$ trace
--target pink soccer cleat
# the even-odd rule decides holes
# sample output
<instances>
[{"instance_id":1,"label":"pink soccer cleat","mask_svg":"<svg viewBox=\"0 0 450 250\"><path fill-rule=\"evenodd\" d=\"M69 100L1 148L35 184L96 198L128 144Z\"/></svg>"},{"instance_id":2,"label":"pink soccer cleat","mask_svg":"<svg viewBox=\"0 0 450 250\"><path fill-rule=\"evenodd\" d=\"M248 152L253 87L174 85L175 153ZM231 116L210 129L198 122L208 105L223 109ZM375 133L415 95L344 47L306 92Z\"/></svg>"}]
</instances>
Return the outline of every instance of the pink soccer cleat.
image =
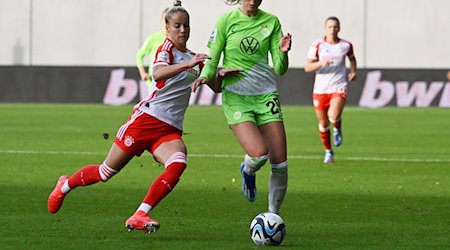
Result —
<instances>
[{"instance_id":1,"label":"pink soccer cleat","mask_svg":"<svg viewBox=\"0 0 450 250\"><path fill-rule=\"evenodd\" d=\"M151 218L144 212L140 210L136 212L126 221L125 225L128 230L128 231L135 230L142 230L147 233L152 233L158 230L160 226L159 222Z\"/></svg>"},{"instance_id":2,"label":"pink soccer cleat","mask_svg":"<svg viewBox=\"0 0 450 250\"><path fill-rule=\"evenodd\" d=\"M69 179L67 178L69 177L64 175L59 178L57 183L55 187L51 193L48 198L48 210L50 213L54 213L58 212L58 211L62 205L64 198L66 194L61 191L61 188L66 180Z\"/></svg>"}]
</instances>

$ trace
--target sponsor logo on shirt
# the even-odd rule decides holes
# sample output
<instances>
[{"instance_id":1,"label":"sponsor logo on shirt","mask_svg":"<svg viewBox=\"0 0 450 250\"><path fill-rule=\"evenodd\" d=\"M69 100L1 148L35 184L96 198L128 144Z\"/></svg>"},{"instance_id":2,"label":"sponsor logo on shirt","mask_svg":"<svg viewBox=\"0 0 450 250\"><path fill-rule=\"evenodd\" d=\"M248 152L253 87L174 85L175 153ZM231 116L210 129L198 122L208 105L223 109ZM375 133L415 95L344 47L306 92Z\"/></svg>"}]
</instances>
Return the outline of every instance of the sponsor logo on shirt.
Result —
<instances>
[{"instance_id":1,"label":"sponsor logo on shirt","mask_svg":"<svg viewBox=\"0 0 450 250\"><path fill-rule=\"evenodd\" d=\"M259 42L256 38L251 37L247 37L243 39L242 39L240 43L240 47L241 51L245 54L250 55L254 54L259 51L260 47L260 43Z\"/></svg>"},{"instance_id":2,"label":"sponsor logo on shirt","mask_svg":"<svg viewBox=\"0 0 450 250\"><path fill-rule=\"evenodd\" d=\"M159 53L158 52L157 58L157 62L168 62L169 60L169 53L167 51L163 51Z\"/></svg>"},{"instance_id":3,"label":"sponsor logo on shirt","mask_svg":"<svg viewBox=\"0 0 450 250\"><path fill-rule=\"evenodd\" d=\"M209 38L209 42L215 42L216 38L217 30L218 29L214 28L211 33Z\"/></svg>"}]
</instances>

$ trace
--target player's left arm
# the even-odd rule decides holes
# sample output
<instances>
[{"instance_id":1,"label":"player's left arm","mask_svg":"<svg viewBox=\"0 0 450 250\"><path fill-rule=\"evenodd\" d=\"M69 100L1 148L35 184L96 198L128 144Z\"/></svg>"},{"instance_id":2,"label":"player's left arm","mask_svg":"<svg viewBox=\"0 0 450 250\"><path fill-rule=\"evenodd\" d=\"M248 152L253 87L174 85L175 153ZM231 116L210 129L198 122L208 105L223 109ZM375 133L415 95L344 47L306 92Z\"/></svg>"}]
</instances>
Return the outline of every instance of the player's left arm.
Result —
<instances>
[{"instance_id":1,"label":"player's left arm","mask_svg":"<svg viewBox=\"0 0 450 250\"><path fill-rule=\"evenodd\" d=\"M217 73L215 78L207 83L208 86L216 93L221 93L222 91L222 82L225 77L227 77L240 74L243 70L238 68L223 68L225 69L220 69Z\"/></svg>"},{"instance_id":2,"label":"player's left arm","mask_svg":"<svg viewBox=\"0 0 450 250\"><path fill-rule=\"evenodd\" d=\"M287 71L289 64L288 56L288 52L291 47L291 36L289 33L284 36L282 33L281 25L277 17L276 20L273 33L272 33L270 41L270 51L272 59L273 65L274 70L277 75L283 75Z\"/></svg>"},{"instance_id":3,"label":"player's left arm","mask_svg":"<svg viewBox=\"0 0 450 250\"><path fill-rule=\"evenodd\" d=\"M348 58L350 62L350 71L348 74L348 81L352 81L356 80L357 75L356 74L357 66L357 62L353 52L353 47L354 46L350 45L350 49L348 54L347 55Z\"/></svg>"}]
</instances>

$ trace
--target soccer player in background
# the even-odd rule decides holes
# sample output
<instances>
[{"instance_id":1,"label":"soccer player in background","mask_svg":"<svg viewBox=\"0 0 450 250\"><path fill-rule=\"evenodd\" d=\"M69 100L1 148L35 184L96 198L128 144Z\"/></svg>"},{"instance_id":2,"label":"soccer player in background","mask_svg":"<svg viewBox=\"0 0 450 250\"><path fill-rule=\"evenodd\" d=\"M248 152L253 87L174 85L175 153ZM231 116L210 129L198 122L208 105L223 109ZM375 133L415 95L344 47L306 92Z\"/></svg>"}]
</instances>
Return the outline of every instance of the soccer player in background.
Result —
<instances>
[{"instance_id":1,"label":"soccer player in background","mask_svg":"<svg viewBox=\"0 0 450 250\"><path fill-rule=\"evenodd\" d=\"M152 66L155 54L158 47L162 44L166 37L164 25L164 17L167 12L170 8L166 8L163 12L161 16L161 20L163 28L159 31L153 33L148 36L138 51L136 55L136 63L141 79L142 80L146 81L147 87L149 92L151 92L150 88L152 80ZM145 65L144 60L148 57L150 58L150 62L147 70L145 69Z\"/></svg>"},{"instance_id":2,"label":"soccer player in background","mask_svg":"<svg viewBox=\"0 0 450 250\"><path fill-rule=\"evenodd\" d=\"M257 193L256 188L256 172L270 159L271 173L269 183L269 205L267 210L278 214L287 190L288 176L287 146L285 130L274 73L282 75L288 70L288 52L291 47L291 34L283 35L281 25L277 17L258 8L263 0L232 0L224 2L231 4L240 3L240 7L222 15L217 21L209 40L208 45L211 59L207 60L205 67L200 76L193 84L194 91L200 85L213 80L220 58L223 53L223 68L235 72L225 77L222 82L222 97L224 113L231 130L246 153L240 167L242 178L242 191L245 197L251 202L255 201ZM268 61L269 52L272 58L274 69L269 66Z\"/></svg>"},{"instance_id":3,"label":"soccer player in background","mask_svg":"<svg viewBox=\"0 0 450 250\"><path fill-rule=\"evenodd\" d=\"M139 156L146 150L150 152L156 161L164 165L165 169L163 173L153 181L141 204L133 215L126 220L125 225L129 230L142 230L150 233L155 231L161 226L158 221L149 217L148 213L153 210L160 201L175 187L186 167L186 147L182 139L182 126L186 109L187 109L191 92L191 84L198 77L203 66L203 61L209 57L205 54L195 54L187 49L186 44L190 34L189 15L187 11L179 5L169 8L165 16L165 25L167 37L161 46L157 50L153 66L153 79L154 91L136 105L128 121L119 128L113 144L105 160L100 165L96 164L85 166L71 176L61 176L48 198L48 211L55 214L61 207L65 196L72 190L80 186L84 186L107 181L115 175L135 156Z\"/></svg>"},{"instance_id":4,"label":"soccer player in background","mask_svg":"<svg viewBox=\"0 0 450 250\"><path fill-rule=\"evenodd\" d=\"M356 76L357 65L353 50L352 44L344 39L339 38L338 34L340 30L340 22L338 18L333 16L326 19L325 24L325 37L314 42L311 46L307 55L305 70L307 72L316 72L313 91L313 103L316 115L319 125L320 138L325 149L325 156L323 161L328 164L334 162L334 154L331 144L330 122L332 124L333 130L333 142L336 147L340 146L343 140L342 133L342 114L346 101L348 89L347 82L355 80ZM350 62L350 71L347 73L345 62L347 56Z\"/></svg>"}]
</instances>

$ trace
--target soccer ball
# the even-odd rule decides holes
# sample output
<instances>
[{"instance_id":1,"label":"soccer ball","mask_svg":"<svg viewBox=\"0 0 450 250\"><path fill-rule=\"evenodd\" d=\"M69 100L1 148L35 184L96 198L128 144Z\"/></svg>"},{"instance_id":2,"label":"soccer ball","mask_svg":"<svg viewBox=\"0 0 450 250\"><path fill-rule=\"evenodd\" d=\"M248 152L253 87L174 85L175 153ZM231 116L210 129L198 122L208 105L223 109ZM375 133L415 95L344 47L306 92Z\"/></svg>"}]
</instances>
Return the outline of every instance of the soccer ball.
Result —
<instances>
[{"instance_id":1,"label":"soccer ball","mask_svg":"<svg viewBox=\"0 0 450 250\"><path fill-rule=\"evenodd\" d=\"M257 215L252 221L250 227L250 232L251 238L256 245L260 246L265 245L272 246L276 246L281 244L285 236L286 232L286 228L284 220L277 214L270 212L265 212Z\"/></svg>"}]
</instances>

